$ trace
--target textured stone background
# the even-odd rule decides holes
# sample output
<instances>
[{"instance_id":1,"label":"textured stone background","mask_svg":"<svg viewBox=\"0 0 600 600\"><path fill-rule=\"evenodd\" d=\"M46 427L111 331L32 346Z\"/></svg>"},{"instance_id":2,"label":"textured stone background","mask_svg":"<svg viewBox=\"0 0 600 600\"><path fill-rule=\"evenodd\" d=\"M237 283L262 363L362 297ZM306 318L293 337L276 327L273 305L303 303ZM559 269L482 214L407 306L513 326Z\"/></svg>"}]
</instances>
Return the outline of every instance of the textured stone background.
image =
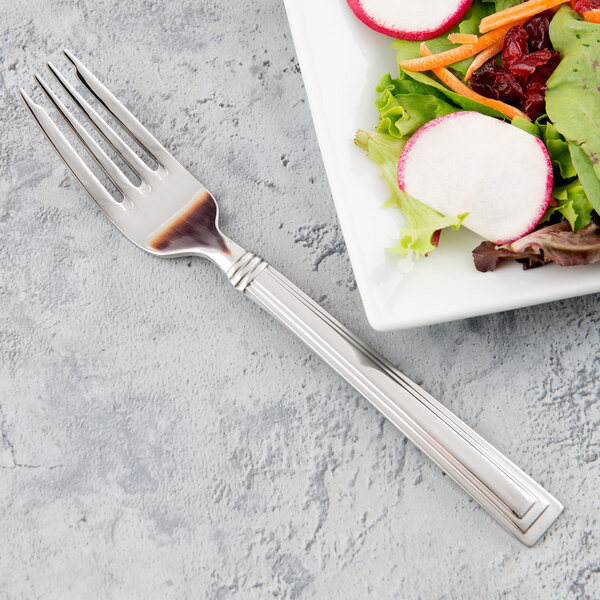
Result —
<instances>
[{"instance_id":1,"label":"textured stone background","mask_svg":"<svg viewBox=\"0 0 600 600\"><path fill-rule=\"evenodd\" d=\"M586 297L514 312L392 334L374 333L366 322L332 205L281 0L117 1L1 1L0 114L0 591L1 599L192 598L394 598L409 599L562 598L582 600L600 597L599 390L600 314L597 297ZM224 228L245 247L256 249L563 500L567 510L540 545L528 550L510 537L303 346L234 290L212 265L199 261L162 262L137 250L101 217L44 141L15 94L19 84L33 90L32 74L48 59L67 69L60 49L70 47L117 92L221 201Z\"/></svg>"}]
</instances>

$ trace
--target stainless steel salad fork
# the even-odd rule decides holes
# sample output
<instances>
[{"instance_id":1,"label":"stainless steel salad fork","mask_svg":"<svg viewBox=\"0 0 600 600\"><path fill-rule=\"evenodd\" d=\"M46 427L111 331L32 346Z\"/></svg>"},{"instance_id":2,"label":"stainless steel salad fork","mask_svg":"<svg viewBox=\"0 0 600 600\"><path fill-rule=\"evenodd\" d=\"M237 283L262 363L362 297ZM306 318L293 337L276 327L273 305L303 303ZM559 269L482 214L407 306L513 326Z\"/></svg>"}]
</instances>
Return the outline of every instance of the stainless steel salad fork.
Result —
<instances>
[{"instance_id":1,"label":"stainless steel salad fork","mask_svg":"<svg viewBox=\"0 0 600 600\"><path fill-rule=\"evenodd\" d=\"M461 486L503 526L522 542L531 546L541 537L562 511L562 505L531 478L423 390L355 336L311 299L258 256L245 250L222 233L218 226L218 206L208 190L175 159L153 136L74 55L65 50L65 55L72 64L81 83L125 131L157 165L151 168L50 62L48 68L66 94L93 127L140 180L134 183L109 156L39 74L34 77L55 108L120 193L116 199L90 169L44 109L20 89L23 100L55 149L91 197L121 232L142 249L159 257L199 256L211 259L226 275L235 288L256 302L282 322L359 392Z\"/></svg>"}]
</instances>

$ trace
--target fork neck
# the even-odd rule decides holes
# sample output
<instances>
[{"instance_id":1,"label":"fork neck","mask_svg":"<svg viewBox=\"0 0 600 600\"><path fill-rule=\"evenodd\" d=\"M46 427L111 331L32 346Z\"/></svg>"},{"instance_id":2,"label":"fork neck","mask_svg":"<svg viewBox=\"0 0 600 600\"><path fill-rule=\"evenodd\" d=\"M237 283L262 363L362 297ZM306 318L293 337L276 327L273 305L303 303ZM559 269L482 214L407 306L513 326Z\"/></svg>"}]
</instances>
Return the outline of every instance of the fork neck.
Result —
<instances>
[{"instance_id":1,"label":"fork neck","mask_svg":"<svg viewBox=\"0 0 600 600\"><path fill-rule=\"evenodd\" d=\"M192 254L208 258L213 261L225 273L229 280L236 289L243 291L268 264L265 260L254 254L247 251L225 235L221 234L222 239L228 251L202 248Z\"/></svg>"}]
</instances>

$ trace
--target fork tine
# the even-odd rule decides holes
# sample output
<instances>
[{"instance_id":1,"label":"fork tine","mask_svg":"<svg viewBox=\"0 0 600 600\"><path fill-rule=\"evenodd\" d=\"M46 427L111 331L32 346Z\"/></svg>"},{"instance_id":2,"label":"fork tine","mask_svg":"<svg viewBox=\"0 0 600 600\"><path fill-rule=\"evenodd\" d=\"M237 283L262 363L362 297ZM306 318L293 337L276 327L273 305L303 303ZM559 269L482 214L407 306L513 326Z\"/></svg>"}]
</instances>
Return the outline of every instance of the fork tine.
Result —
<instances>
[{"instance_id":1,"label":"fork tine","mask_svg":"<svg viewBox=\"0 0 600 600\"><path fill-rule=\"evenodd\" d=\"M161 144L105 86L68 50L62 51L75 68L78 77L81 81L110 113L151 156L161 165L173 158Z\"/></svg>"},{"instance_id":2,"label":"fork tine","mask_svg":"<svg viewBox=\"0 0 600 600\"><path fill-rule=\"evenodd\" d=\"M124 196L130 196L136 188L123 173L119 168L85 129L81 124L70 112L39 75L35 74L35 79L45 93L54 105L59 113L74 131L90 154L93 157Z\"/></svg>"},{"instance_id":3,"label":"fork tine","mask_svg":"<svg viewBox=\"0 0 600 600\"><path fill-rule=\"evenodd\" d=\"M58 81L74 102L87 118L113 147L121 157L138 176L142 179L153 171L144 162L123 140L114 130L64 77L52 63L48 62L47 67Z\"/></svg>"},{"instance_id":4,"label":"fork tine","mask_svg":"<svg viewBox=\"0 0 600 600\"><path fill-rule=\"evenodd\" d=\"M100 208L113 220L119 216L118 211L126 209L125 202L120 203L115 200L77 153L49 116L45 109L33 102L24 89L20 87L19 92L23 100L44 133L72 173Z\"/></svg>"}]
</instances>

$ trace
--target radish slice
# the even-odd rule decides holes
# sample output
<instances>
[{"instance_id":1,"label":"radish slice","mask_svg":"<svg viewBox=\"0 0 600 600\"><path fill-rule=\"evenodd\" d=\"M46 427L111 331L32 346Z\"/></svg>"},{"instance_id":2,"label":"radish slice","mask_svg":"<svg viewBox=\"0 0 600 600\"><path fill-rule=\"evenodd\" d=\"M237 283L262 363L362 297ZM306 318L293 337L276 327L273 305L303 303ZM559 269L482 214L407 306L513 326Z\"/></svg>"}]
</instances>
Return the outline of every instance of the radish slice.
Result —
<instances>
[{"instance_id":1,"label":"radish slice","mask_svg":"<svg viewBox=\"0 0 600 600\"><path fill-rule=\"evenodd\" d=\"M447 31L460 21L465 13L472 4L472 0L348 0L349 5L359 19L374 30L396 38L408 40L427 40L438 36Z\"/></svg>"},{"instance_id":2,"label":"radish slice","mask_svg":"<svg viewBox=\"0 0 600 600\"><path fill-rule=\"evenodd\" d=\"M546 148L541 140L512 125L476 112L465 111L452 113L433 120L422 127L411 137L401 153L398 168L398 183L400 188L425 204L445 215L470 214L463 222L464 226L498 245L511 242L531 232L542 218L550 202L553 182L551 162Z\"/></svg>"}]
</instances>

